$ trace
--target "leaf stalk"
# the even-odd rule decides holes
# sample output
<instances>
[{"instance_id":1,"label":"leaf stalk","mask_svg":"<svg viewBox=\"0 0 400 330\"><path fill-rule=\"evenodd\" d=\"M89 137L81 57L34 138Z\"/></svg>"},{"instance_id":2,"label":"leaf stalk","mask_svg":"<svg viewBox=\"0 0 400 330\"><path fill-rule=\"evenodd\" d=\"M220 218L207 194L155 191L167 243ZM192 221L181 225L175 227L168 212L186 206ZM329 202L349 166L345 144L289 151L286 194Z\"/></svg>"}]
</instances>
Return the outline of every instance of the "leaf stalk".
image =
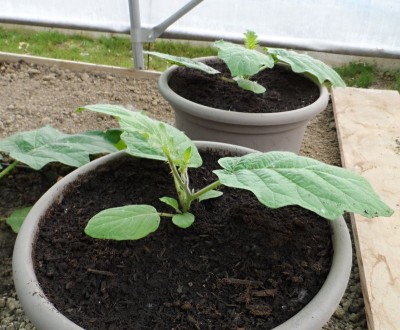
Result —
<instances>
[{"instance_id":1,"label":"leaf stalk","mask_svg":"<svg viewBox=\"0 0 400 330\"><path fill-rule=\"evenodd\" d=\"M16 167L19 163L20 162L16 160L14 161L4 169L0 172L0 179L2 179L4 177Z\"/></svg>"}]
</instances>

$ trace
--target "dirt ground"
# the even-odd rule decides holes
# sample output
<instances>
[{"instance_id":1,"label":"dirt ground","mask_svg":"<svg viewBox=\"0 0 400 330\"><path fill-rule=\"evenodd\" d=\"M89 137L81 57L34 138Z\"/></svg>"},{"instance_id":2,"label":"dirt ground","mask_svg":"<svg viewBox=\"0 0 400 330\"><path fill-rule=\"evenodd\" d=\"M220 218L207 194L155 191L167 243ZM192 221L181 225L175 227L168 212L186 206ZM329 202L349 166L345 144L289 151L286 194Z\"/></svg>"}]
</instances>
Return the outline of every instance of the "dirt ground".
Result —
<instances>
[{"instance_id":1,"label":"dirt ground","mask_svg":"<svg viewBox=\"0 0 400 330\"><path fill-rule=\"evenodd\" d=\"M47 66L17 62L0 62L0 139L16 132L38 128L49 124L67 133L74 133L92 129L103 129L117 126L115 122L107 116L88 112L77 114L73 109L87 104L104 103L119 104L129 108L143 109L149 116L170 123L174 123L174 116L171 108L158 92L156 80L135 79L130 76L120 76L108 73L96 73L86 70L61 69L58 65ZM0 222L0 329L33 329L22 312L13 288L11 267L12 247L15 236L5 224ZM315 118L307 128L301 154L321 160L331 164L340 165L340 157L333 114L331 104L325 111ZM354 262L349 289L331 320L324 329L367 329L366 324L356 262ZM0 203L0 218L5 216L11 209L23 206L24 198L18 198L18 194L23 196L40 187L28 186L21 187L9 192L7 196L0 195L8 200ZM10 187L12 182L18 182L19 170L0 183L0 194L2 187Z\"/></svg>"}]
</instances>

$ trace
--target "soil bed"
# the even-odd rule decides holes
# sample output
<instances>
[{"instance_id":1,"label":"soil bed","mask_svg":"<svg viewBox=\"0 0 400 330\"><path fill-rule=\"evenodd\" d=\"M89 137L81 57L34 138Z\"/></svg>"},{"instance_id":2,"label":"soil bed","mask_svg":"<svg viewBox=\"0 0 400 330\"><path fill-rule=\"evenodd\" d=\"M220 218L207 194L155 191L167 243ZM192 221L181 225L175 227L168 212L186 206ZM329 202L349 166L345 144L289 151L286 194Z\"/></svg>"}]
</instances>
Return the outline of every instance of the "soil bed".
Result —
<instances>
[{"instance_id":1,"label":"soil bed","mask_svg":"<svg viewBox=\"0 0 400 330\"><path fill-rule=\"evenodd\" d=\"M186 68L179 68L171 76L169 83L172 90L179 95L193 102L214 108L238 112L265 113L270 113L294 110L304 107L316 101L319 96L319 88L309 79L301 75L296 74L284 67L276 65L273 69L266 69L253 76L252 80L256 81L267 89L265 93L261 94L256 94L242 89L235 82L229 83L230 75L229 71L225 64L214 60L206 63L221 72L221 74L213 75L204 73L200 71ZM224 81L221 77L227 78Z\"/></svg>"},{"instance_id":2,"label":"soil bed","mask_svg":"<svg viewBox=\"0 0 400 330\"><path fill-rule=\"evenodd\" d=\"M86 329L195 329L270 329L282 323L301 309L317 292L322 285L329 271L332 251L328 221L298 207L288 207L281 210L270 210L261 205L251 193L227 188L223 189L224 194L221 198L193 204L192 212L197 216L194 225L185 231L172 225L170 219L163 217L159 230L144 239L131 242L117 242L88 238L82 232L88 220L102 209L132 204L151 204L160 212L171 212L169 208L157 199L162 196L175 196L174 185L167 165L161 162L144 160L133 161L128 157L123 162L119 161L88 176L78 188L74 183L59 205L55 205L41 222L41 230L35 247L36 269L39 281L45 293L60 311ZM212 170L218 168L217 155L205 154L203 168L190 171L192 186L196 190L212 182Z\"/></svg>"}]
</instances>

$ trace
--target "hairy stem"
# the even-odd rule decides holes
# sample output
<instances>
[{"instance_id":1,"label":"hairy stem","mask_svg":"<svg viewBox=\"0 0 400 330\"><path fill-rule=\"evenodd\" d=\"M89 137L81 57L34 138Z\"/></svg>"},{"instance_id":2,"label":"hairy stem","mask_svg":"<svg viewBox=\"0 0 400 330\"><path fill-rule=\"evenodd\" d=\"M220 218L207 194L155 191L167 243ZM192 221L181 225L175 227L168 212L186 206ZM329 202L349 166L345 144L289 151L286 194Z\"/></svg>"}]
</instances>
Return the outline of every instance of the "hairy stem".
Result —
<instances>
[{"instance_id":1,"label":"hairy stem","mask_svg":"<svg viewBox=\"0 0 400 330\"><path fill-rule=\"evenodd\" d=\"M189 209L191 200L190 199L191 194L189 189L179 173L170 157L167 154L168 163L172 172L174 180L174 181L178 195L180 204L182 208L183 213L187 212Z\"/></svg>"},{"instance_id":2,"label":"hairy stem","mask_svg":"<svg viewBox=\"0 0 400 330\"><path fill-rule=\"evenodd\" d=\"M5 176L16 167L19 162L19 161L16 160L9 165L3 170L0 173L0 179L1 179Z\"/></svg>"}]
</instances>

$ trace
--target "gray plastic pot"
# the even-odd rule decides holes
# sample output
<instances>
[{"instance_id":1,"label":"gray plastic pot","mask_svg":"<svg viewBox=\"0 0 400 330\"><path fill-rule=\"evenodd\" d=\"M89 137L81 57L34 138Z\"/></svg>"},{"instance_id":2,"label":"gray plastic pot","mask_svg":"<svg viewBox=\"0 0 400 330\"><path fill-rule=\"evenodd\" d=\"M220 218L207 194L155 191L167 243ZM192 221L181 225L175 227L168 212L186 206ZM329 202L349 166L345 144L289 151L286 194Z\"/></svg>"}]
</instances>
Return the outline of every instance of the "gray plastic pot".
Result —
<instances>
[{"instance_id":1,"label":"gray plastic pot","mask_svg":"<svg viewBox=\"0 0 400 330\"><path fill-rule=\"evenodd\" d=\"M118 152L100 158L74 171L58 182L43 195L30 211L21 228L15 244L13 258L13 276L16 289L21 305L31 321L40 330L77 330L82 328L71 321L59 312L45 296L35 275L32 257L33 249L38 231L38 223L49 207L54 201L62 199L64 188L69 184L75 181L80 176L94 170L99 166L115 161L123 156L125 152ZM298 313L290 319L274 329L281 330L313 330L320 329L329 319L337 307L345 291L350 275L352 260L352 251L349 233L343 217L339 217L336 221L331 222L333 233L332 237L334 252L332 266L325 283L315 297ZM199 148L211 148L215 150L229 151L241 155L255 151L250 149L221 143L209 142L196 142Z\"/></svg>"},{"instance_id":2,"label":"gray plastic pot","mask_svg":"<svg viewBox=\"0 0 400 330\"><path fill-rule=\"evenodd\" d=\"M305 130L309 121L326 108L329 100L329 94L325 86L317 84L321 94L315 102L305 107L290 111L285 111L277 113L246 113L234 112L208 107L188 100L175 93L169 86L168 82L171 76L179 66L172 66L161 74L158 83L159 90L162 95L170 104L175 112L175 126L181 130L193 140L215 141L244 146L250 148L261 151L288 151L299 153ZM203 61L215 58L214 57L199 58Z\"/></svg>"}]
</instances>

